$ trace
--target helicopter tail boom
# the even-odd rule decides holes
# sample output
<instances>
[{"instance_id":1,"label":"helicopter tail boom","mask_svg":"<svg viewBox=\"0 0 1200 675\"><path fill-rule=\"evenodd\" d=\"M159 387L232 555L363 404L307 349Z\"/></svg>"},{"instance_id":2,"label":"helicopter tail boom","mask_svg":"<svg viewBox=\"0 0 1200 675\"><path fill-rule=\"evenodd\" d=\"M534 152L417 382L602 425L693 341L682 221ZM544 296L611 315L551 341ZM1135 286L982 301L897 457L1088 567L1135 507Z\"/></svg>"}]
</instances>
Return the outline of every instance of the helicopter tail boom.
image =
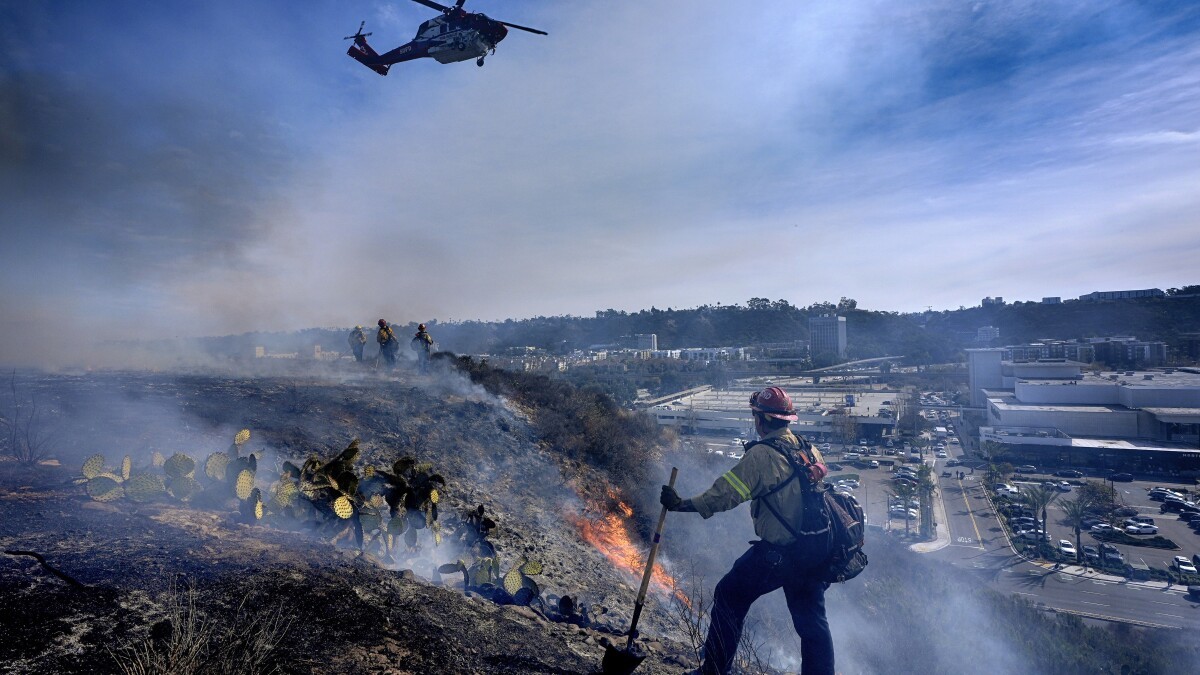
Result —
<instances>
[{"instance_id":1,"label":"helicopter tail boom","mask_svg":"<svg viewBox=\"0 0 1200 675\"><path fill-rule=\"evenodd\" d=\"M348 49L347 54L367 67L381 75L386 76L390 65L382 62L379 55L367 42L365 36L361 35L353 36L354 41L351 47Z\"/></svg>"}]
</instances>

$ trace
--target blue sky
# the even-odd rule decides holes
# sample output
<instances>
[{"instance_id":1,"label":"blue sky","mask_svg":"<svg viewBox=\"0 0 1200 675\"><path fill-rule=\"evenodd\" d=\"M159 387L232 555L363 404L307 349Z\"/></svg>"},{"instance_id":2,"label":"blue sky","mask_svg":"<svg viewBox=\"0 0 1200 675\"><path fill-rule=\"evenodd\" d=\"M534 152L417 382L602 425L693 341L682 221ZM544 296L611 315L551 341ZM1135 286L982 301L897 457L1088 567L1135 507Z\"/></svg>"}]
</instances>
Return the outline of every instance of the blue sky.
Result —
<instances>
[{"instance_id":1,"label":"blue sky","mask_svg":"<svg viewBox=\"0 0 1200 675\"><path fill-rule=\"evenodd\" d=\"M346 57L344 40L364 18L380 51L400 45L434 12L413 2L12 2L0 8L0 362L71 349L52 337L64 320L93 338L198 335L396 320L502 318L783 298L800 305L849 295L865 308L903 311L972 305L988 294L1014 299L1196 283L1200 242L1200 7L1191 2L962 2L949 0L731 3L704 0L625 3L470 0L466 8L550 32L546 37L513 31L483 68L422 59L379 77Z\"/></svg>"}]
</instances>

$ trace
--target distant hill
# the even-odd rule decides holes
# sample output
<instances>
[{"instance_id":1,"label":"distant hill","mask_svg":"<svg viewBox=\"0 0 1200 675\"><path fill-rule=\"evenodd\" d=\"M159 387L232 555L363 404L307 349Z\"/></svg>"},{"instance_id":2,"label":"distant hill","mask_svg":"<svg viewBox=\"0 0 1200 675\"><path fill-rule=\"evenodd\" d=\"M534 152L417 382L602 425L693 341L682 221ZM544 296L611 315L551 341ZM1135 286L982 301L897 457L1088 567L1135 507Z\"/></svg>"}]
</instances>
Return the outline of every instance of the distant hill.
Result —
<instances>
[{"instance_id":1,"label":"distant hill","mask_svg":"<svg viewBox=\"0 0 1200 675\"><path fill-rule=\"evenodd\" d=\"M903 313L861 309L853 299L843 298L837 303L823 302L800 308L784 300L751 299L743 305L705 305L691 309L655 308L633 312L609 309L596 312L594 317L559 316L488 322L477 321L443 322L433 318L426 322L440 348L462 354L498 354L512 348L535 347L557 355L597 345L632 346L632 335L656 333L660 349L757 345L809 340L808 319L815 315L837 313L847 317L849 359L899 355L909 364L942 363L958 359L963 348L979 346L972 339L979 327L992 326L1000 329L998 344L1017 344L1043 338L1066 339L1122 335L1166 342L1174 354L1184 348L1183 334L1200 332L1200 295L1187 294L1162 298L1099 302L1070 301L1051 305L1030 302L919 313ZM297 352L308 355L317 344L326 352L346 352L346 329L312 328L288 333L256 333L194 340L195 346L207 353L221 356L252 355L255 346L265 346L270 353ZM415 324L395 326L402 338L415 332ZM375 340L368 339L367 354L371 356Z\"/></svg>"}]
</instances>

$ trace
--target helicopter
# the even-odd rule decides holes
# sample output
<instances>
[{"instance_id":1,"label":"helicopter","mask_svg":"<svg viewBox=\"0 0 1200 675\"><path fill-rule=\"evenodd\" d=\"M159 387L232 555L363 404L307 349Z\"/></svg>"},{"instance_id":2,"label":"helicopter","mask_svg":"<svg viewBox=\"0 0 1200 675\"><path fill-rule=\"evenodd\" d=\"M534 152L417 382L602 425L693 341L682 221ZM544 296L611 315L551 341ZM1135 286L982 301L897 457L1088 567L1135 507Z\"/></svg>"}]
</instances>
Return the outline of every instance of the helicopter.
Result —
<instances>
[{"instance_id":1,"label":"helicopter","mask_svg":"<svg viewBox=\"0 0 1200 675\"><path fill-rule=\"evenodd\" d=\"M362 33L365 22L361 22L357 34L343 38L354 41L347 54L377 73L386 76L392 64L429 56L444 64L477 58L476 64L482 68L486 54L495 52L496 45L507 36L509 27L541 35L549 35L544 31L492 19L481 13L469 13L462 8L466 0L457 0L453 7L440 4L431 0L412 0L417 3L440 11L442 15L422 22L413 40L380 56L367 42L365 38L373 33Z\"/></svg>"}]
</instances>

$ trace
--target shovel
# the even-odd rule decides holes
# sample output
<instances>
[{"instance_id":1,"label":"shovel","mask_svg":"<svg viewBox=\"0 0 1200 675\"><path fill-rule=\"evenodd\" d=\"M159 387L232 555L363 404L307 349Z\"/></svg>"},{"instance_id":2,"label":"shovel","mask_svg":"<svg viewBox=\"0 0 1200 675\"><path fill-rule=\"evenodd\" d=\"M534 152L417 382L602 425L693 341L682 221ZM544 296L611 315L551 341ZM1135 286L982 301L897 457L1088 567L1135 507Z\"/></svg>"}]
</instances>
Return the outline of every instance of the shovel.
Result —
<instances>
[{"instance_id":1,"label":"shovel","mask_svg":"<svg viewBox=\"0 0 1200 675\"><path fill-rule=\"evenodd\" d=\"M607 646L602 662L602 675L630 675L645 658L645 654L632 649L636 634L636 627L643 609L646 596L667 512L665 505L660 514L647 561L628 634L628 640L624 650L611 644ZM673 488L676 480L678 469L673 466L668 485Z\"/></svg>"}]
</instances>

